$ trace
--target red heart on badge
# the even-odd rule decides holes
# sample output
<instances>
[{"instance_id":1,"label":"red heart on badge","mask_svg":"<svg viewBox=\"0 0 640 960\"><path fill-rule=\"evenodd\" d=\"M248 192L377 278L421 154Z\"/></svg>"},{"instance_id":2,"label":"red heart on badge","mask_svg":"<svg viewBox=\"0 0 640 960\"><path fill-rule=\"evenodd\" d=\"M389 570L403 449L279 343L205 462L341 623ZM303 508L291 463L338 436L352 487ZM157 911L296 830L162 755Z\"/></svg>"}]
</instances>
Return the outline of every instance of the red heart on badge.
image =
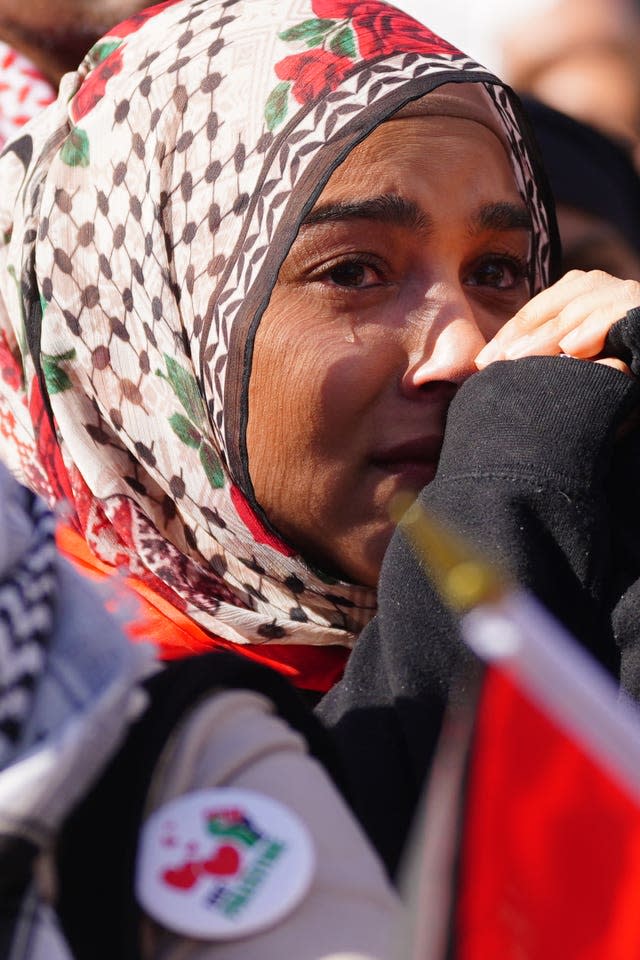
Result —
<instances>
[{"instance_id":1,"label":"red heart on badge","mask_svg":"<svg viewBox=\"0 0 640 960\"><path fill-rule=\"evenodd\" d=\"M164 882L169 885L180 889L187 890L192 888L196 882L201 872L200 865L193 862L188 862L181 866L165 870L162 875Z\"/></svg>"},{"instance_id":2,"label":"red heart on badge","mask_svg":"<svg viewBox=\"0 0 640 960\"><path fill-rule=\"evenodd\" d=\"M205 872L213 875L222 876L229 876L237 873L240 863L240 857L236 849L230 845L225 845L218 848L214 855L202 864Z\"/></svg>"}]
</instances>

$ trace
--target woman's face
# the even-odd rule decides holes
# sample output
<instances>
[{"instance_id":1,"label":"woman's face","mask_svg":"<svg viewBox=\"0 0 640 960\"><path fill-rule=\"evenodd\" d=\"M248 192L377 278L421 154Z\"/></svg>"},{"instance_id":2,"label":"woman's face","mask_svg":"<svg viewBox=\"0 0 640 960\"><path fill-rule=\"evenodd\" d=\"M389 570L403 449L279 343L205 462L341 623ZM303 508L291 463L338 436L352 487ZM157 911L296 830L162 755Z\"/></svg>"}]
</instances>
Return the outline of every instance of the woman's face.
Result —
<instances>
[{"instance_id":1,"label":"woman's face","mask_svg":"<svg viewBox=\"0 0 640 960\"><path fill-rule=\"evenodd\" d=\"M447 409L459 385L475 371L474 358L485 343L527 301L530 218L518 192L504 148L493 132L472 120L418 116L384 123L353 151L333 175L304 223L282 267L257 333L249 391L248 449L249 468L257 500L275 528L321 570L375 587L382 559L394 528L388 513L391 499L401 491L417 492L434 477L443 438Z\"/></svg>"}]
</instances>

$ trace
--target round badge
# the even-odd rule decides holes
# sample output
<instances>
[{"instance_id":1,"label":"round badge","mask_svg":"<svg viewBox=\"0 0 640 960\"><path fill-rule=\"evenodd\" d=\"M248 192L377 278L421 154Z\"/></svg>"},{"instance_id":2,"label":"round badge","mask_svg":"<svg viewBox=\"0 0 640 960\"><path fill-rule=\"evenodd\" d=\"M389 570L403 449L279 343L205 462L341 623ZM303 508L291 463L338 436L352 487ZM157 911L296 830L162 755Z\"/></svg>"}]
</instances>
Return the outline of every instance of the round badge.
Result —
<instances>
[{"instance_id":1,"label":"round badge","mask_svg":"<svg viewBox=\"0 0 640 960\"><path fill-rule=\"evenodd\" d=\"M315 856L309 831L296 814L274 799L250 790L229 788L211 788L186 794L161 807L144 823L139 844L136 873L136 893L139 903L151 917L169 929L186 936L204 939L230 939L247 935L274 925L300 902L309 889L314 871Z\"/></svg>"}]
</instances>

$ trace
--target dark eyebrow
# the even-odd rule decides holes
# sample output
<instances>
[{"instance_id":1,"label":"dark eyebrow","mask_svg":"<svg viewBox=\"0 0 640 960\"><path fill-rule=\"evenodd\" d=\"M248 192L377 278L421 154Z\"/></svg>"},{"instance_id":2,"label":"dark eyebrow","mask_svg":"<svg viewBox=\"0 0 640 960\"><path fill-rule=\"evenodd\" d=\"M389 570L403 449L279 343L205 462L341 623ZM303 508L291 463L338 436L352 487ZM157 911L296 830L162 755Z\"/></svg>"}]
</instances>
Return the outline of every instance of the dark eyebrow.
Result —
<instances>
[{"instance_id":1,"label":"dark eyebrow","mask_svg":"<svg viewBox=\"0 0 640 960\"><path fill-rule=\"evenodd\" d=\"M473 216L472 231L479 233L485 230L492 230L503 231L520 229L531 232L533 228L532 220L529 212L525 206L505 201L483 205Z\"/></svg>"},{"instance_id":2,"label":"dark eyebrow","mask_svg":"<svg viewBox=\"0 0 640 960\"><path fill-rule=\"evenodd\" d=\"M394 194L386 194L356 201L340 201L322 204L312 209L302 223L302 227L331 222L358 219L375 220L392 225L417 230L427 234L431 225L429 219L412 200Z\"/></svg>"},{"instance_id":3,"label":"dark eyebrow","mask_svg":"<svg viewBox=\"0 0 640 960\"><path fill-rule=\"evenodd\" d=\"M384 194L356 201L339 201L319 205L312 209L302 223L302 227L325 223L357 219L374 220L395 226L416 230L427 235L432 227L430 219L413 200L394 194ZM533 228L531 217L526 207L512 202L502 201L483 205L474 215L471 229L472 233L479 233L485 230L503 231L520 229L531 232Z\"/></svg>"}]
</instances>

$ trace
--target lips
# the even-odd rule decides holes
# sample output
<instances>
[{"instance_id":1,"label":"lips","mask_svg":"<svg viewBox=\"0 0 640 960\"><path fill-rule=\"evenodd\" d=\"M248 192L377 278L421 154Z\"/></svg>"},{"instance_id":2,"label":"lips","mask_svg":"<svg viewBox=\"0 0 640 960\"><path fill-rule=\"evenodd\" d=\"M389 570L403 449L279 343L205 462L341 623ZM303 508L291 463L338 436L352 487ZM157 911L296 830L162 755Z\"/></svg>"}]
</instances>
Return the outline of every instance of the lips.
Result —
<instances>
[{"instance_id":1,"label":"lips","mask_svg":"<svg viewBox=\"0 0 640 960\"><path fill-rule=\"evenodd\" d=\"M425 437L406 440L374 453L372 460L374 466L389 475L397 476L402 487L419 490L432 480L435 474L442 444L442 435Z\"/></svg>"}]
</instances>

